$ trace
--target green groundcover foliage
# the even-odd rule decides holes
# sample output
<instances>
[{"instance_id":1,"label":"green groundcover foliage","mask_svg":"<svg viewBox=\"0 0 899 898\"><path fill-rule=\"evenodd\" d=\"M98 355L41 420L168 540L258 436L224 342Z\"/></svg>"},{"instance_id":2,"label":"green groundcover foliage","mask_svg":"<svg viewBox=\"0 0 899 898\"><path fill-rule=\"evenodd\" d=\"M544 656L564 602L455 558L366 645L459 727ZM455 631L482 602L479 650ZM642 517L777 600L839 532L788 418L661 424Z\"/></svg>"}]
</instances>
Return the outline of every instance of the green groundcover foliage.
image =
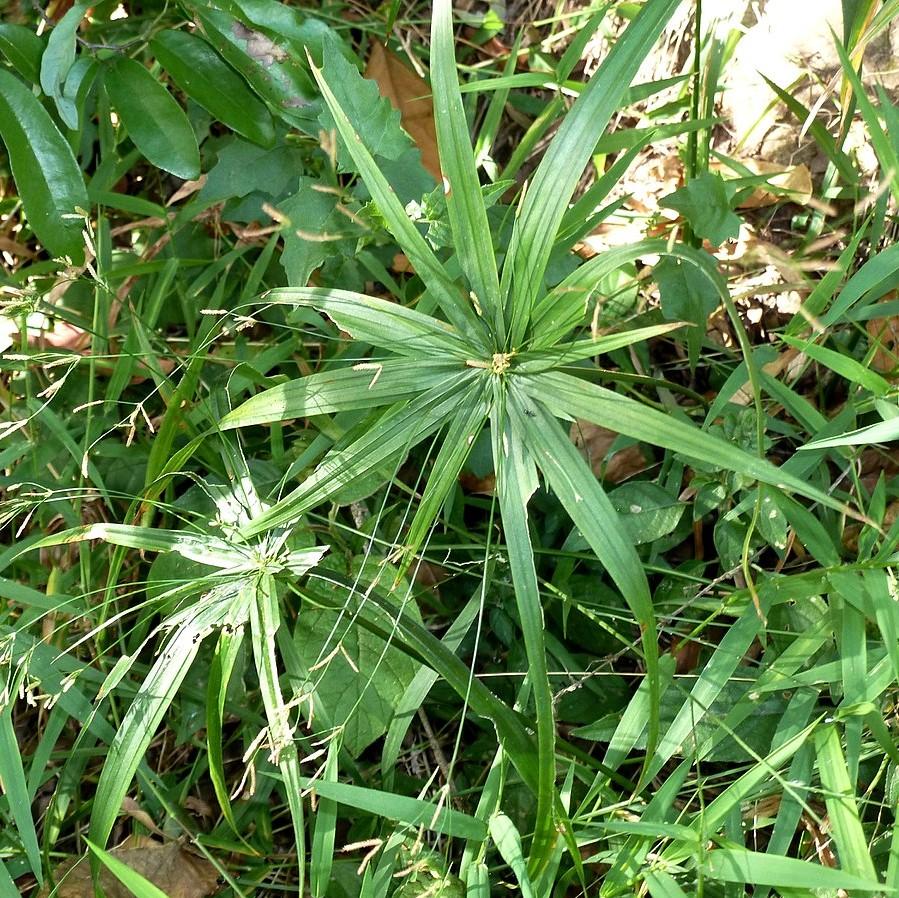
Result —
<instances>
[{"instance_id":1,"label":"green groundcover foliage","mask_svg":"<svg viewBox=\"0 0 899 898\"><path fill-rule=\"evenodd\" d=\"M563 49L481 53L504 33L505 3L454 11L451 3L297 6L272 0L181 0L173 5L103 2L14 9L0 28L0 252L4 253L0 587L0 895L306 895L316 898L625 896L890 894L899 889L896 709L899 681L898 482L888 443L898 437L895 346L885 336L895 318L898 107L856 74L866 43L889 27L899 3L844 2L840 122L832 130L783 85L771 85L826 158L819 202L799 212L789 191L714 151L716 83L731 49L692 7L694 59L684 76L634 83L682 2L590 3L560 18ZM793 222L791 253L824 261L794 271L802 306L759 334L714 250L741 235L741 204L762 184ZM587 256L580 242L626 203L625 177L638 156L673 140L684 156L685 182L660 200L671 215L644 222L642 238ZM435 155L362 60L411 33L423 78L393 69L431 98ZM843 144L854 116L864 125L881 170L872 188ZM601 38L607 49L589 78L581 58ZM628 109L660 95L638 128ZM713 340L710 315L727 334Z\"/></svg>"}]
</instances>

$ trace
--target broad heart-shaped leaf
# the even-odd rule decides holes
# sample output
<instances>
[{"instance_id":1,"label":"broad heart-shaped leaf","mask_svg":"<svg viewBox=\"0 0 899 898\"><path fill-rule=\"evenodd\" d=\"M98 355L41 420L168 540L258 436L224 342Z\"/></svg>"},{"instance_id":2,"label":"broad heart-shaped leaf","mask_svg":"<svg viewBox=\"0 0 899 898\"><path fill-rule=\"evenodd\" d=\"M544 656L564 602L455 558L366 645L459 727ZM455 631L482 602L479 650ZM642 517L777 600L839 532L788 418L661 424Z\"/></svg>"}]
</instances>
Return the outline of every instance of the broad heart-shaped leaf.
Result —
<instances>
[{"instance_id":1,"label":"broad heart-shaped leaf","mask_svg":"<svg viewBox=\"0 0 899 898\"><path fill-rule=\"evenodd\" d=\"M114 64L106 75L106 88L112 105L133 142L150 163L180 178L189 179L197 178L200 172L200 161L196 138L185 112L163 85L159 83L143 65L129 58L123 57Z\"/></svg>"},{"instance_id":2,"label":"broad heart-shaped leaf","mask_svg":"<svg viewBox=\"0 0 899 898\"><path fill-rule=\"evenodd\" d=\"M686 331L690 367L695 370L706 329L706 320L719 303L720 297L715 285L700 269L679 259L668 257L662 259L655 267L653 274L660 291L661 307L666 319L685 321L696 326Z\"/></svg>"},{"instance_id":3,"label":"broad heart-shaped leaf","mask_svg":"<svg viewBox=\"0 0 899 898\"><path fill-rule=\"evenodd\" d=\"M415 675L417 665L388 641L355 625L351 615L308 603L302 609L292 637L315 692L312 726L327 727L342 725L342 745L355 757L386 732L396 705ZM396 614L404 613L411 621L422 622L408 582L401 580L388 594L396 604ZM389 566L381 567L374 559L360 568L350 573L366 583L379 579L392 586L399 571ZM319 583L307 587L313 597L322 589L330 589L332 597L330 604L339 603L342 590ZM331 558L331 565L335 565L339 559ZM320 713L322 722L315 725Z\"/></svg>"},{"instance_id":4,"label":"broad heart-shaped leaf","mask_svg":"<svg viewBox=\"0 0 899 898\"><path fill-rule=\"evenodd\" d=\"M445 181L444 190L454 241L460 264L486 316L493 323L500 345L504 340L504 328L495 255L490 230L456 72L451 0L435 0L433 6L431 44L431 74L435 106L434 112L441 163Z\"/></svg>"},{"instance_id":5,"label":"broad heart-shaped leaf","mask_svg":"<svg viewBox=\"0 0 899 898\"><path fill-rule=\"evenodd\" d=\"M88 210L89 202L82 174L70 147L46 111L26 86L9 72L0 70L0 133L9 155L11 169L30 227L53 255L69 257L77 263L83 259L82 217L76 209Z\"/></svg>"},{"instance_id":6,"label":"broad heart-shaped leaf","mask_svg":"<svg viewBox=\"0 0 899 898\"><path fill-rule=\"evenodd\" d=\"M532 308L542 289L546 267L570 199L598 140L629 87L631 81L670 17L680 4L680 0L648 0L628 28L616 41L610 52L566 116L527 190L515 223L510 247L503 268L501 286L506 309L512 349L517 349L528 324Z\"/></svg>"},{"instance_id":7,"label":"broad heart-shaped leaf","mask_svg":"<svg viewBox=\"0 0 899 898\"><path fill-rule=\"evenodd\" d=\"M717 246L739 235L741 220L733 211L730 204L733 193L719 173L705 172L659 202L662 206L674 209L684 217L698 236L706 238L713 244Z\"/></svg>"},{"instance_id":8,"label":"broad heart-shaped leaf","mask_svg":"<svg viewBox=\"0 0 899 898\"><path fill-rule=\"evenodd\" d=\"M267 147L273 144L275 135L271 116L265 106L248 88L245 81L202 39L186 32L167 29L156 35L150 45L158 61L166 70L180 89L224 124L253 142Z\"/></svg>"},{"instance_id":9,"label":"broad heart-shaped leaf","mask_svg":"<svg viewBox=\"0 0 899 898\"><path fill-rule=\"evenodd\" d=\"M491 722L503 747L527 786L536 792L538 785L537 765L535 761L533 739L519 715L506 703L489 690L479 678L473 677L467 664L423 626L414 621L406 613L398 614L396 603L385 596L381 587L360 582L355 578L317 568L310 572L310 582L318 581L338 585L342 591L329 607L355 617L362 626L383 637L391 636L406 653L439 674L454 691L468 703L474 714Z\"/></svg>"},{"instance_id":10,"label":"broad heart-shaped leaf","mask_svg":"<svg viewBox=\"0 0 899 898\"><path fill-rule=\"evenodd\" d=\"M530 396L546 405L553 414L562 417L580 417L649 444L668 449L726 470L733 471L782 489L794 491L813 500L857 517L842 503L798 477L712 434L602 387L561 372L549 372L522 378L522 389Z\"/></svg>"},{"instance_id":11,"label":"broad heart-shaped leaf","mask_svg":"<svg viewBox=\"0 0 899 898\"><path fill-rule=\"evenodd\" d=\"M320 372L273 387L254 396L220 420L219 427L224 430L356 409L374 408L411 398L427 389L440 385L448 376L459 371L459 363L437 363L428 361L389 358L381 362L362 362L352 367Z\"/></svg>"}]
</instances>

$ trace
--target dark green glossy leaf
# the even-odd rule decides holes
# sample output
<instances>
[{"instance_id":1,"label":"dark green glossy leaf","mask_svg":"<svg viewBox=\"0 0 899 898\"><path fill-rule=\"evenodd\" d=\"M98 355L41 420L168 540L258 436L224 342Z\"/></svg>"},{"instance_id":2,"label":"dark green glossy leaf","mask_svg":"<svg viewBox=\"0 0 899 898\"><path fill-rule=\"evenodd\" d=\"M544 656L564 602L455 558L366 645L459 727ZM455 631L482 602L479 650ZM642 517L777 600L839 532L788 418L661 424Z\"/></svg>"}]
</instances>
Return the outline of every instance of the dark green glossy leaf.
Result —
<instances>
[{"instance_id":1,"label":"dark green glossy leaf","mask_svg":"<svg viewBox=\"0 0 899 898\"><path fill-rule=\"evenodd\" d=\"M68 256L77 262L83 258L82 221L75 209L87 209L89 203L82 175L70 147L46 111L26 86L9 72L0 71L0 135L8 150L12 172L30 225L38 237L54 255Z\"/></svg>"},{"instance_id":2,"label":"dark green glossy leaf","mask_svg":"<svg viewBox=\"0 0 899 898\"><path fill-rule=\"evenodd\" d=\"M157 59L181 90L228 127L257 144L269 147L274 141L274 129L271 117L266 107L250 90L243 79L202 39L183 31L166 30L157 35L150 45Z\"/></svg>"},{"instance_id":3,"label":"dark green glossy leaf","mask_svg":"<svg viewBox=\"0 0 899 898\"><path fill-rule=\"evenodd\" d=\"M106 86L112 104L133 142L150 163L180 178L191 179L198 177L200 170L199 153L195 136L185 113L165 87L156 80L144 66L128 58L123 58L116 62L107 75Z\"/></svg>"},{"instance_id":4,"label":"dark green glossy leaf","mask_svg":"<svg viewBox=\"0 0 899 898\"><path fill-rule=\"evenodd\" d=\"M13 66L28 82L37 83L40 77L41 58L45 47L45 42L32 30L24 26L10 23L0 23L0 51L9 61Z\"/></svg>"}]
</instances>

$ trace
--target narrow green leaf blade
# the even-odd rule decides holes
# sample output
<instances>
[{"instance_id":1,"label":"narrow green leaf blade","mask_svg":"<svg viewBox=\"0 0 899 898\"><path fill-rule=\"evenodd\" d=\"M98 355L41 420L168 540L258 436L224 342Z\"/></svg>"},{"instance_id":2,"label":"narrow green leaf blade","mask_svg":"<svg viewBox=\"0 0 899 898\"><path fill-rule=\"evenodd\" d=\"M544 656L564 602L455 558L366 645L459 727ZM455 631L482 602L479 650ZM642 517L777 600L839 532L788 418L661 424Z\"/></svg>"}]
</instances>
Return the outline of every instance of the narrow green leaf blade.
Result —
<instances>
[{"instance_id":1,"label":"narrow green leaf blade","mask_svg":"<svg viewBox=\"0 0 899 898\"><path fill-rule=\"evenodd\" d=\"M371 155L318 68L313 66L312 70L324 98L333 116L338 131L387 223L389 229L410 260L416 272L432 293L440 307L460 333L485 347L483 323L476 318L471 306L448 276L442 265L403 208L393 189Z\"/></svg>"},{"instance_id":2,"label":"narrow green leaf blade","mask_svg":"<svg viewBox=\"0 0 899 898\"><path fill-rule=\"evenodd\" d=\"M524 389L530 396L542 402L556 415L581 417L636 439L736 472L780 488L794 491L829 507L847 511L842 503L796 476L709 433L612 391L561 372L550 372L524 378Z\"/></svg>"},{"instance_id":3,"label":"narrow green leaf blade","mask_svg":"<svg viewBox=\"0 0 899 898\"><path fill-rule=\"evenodd\" d=\"M463 359L471 358L473 351L450 326L435 318L399 304L363 294L331 288L294 287L275 289L263 295L266 301L314 308L328 316L341 328L357 339L401 355L407 354L420 359L423 352L452 356Z\"/></svg>"},{"instance_id":4,"label":"narrow green leaf blade","mask_svg":"<svg viewBox=\"0 0 899 898\"><path fill-rule=\"evenodd\" d=\"M654 755L658 739L660 682L657 627L649 586L639 557L617 513L595 476L553 416L540 404L531 401L521 393L516 379L509 392L509 408L516 416L519 428L547 482L620 591L639 626L649 689L649 709L647 761Z\"/></svg>"},{"instance_id":5,"label":"narrow green leaf blade","mask_svg":"<svg viewBox=\"0 0 899 898\"><path fill-rule=\"evenodd\" d=\"M12 720L13 702L0 712L0 779L10 814L22 843L29 866L40 884L43 882L40 848L31 811L31 802L29 798L22 761L22 756Z\"/></svg>"},{"instance_id":6,"label":"narrow green leaf blade","mask_svg":"<svg viewBox=\"0 0 899 898\"><path fill-rule=\"evenodd\" d=\"M825 725L816 734L815 742L819 773L826 806L831 823L841 868L854 877L864 881L877 882L877 875L855 798L855 793L841 745L839 734L835 725Z\"/></svg>"},{"instance_id":7,"label":"narrow green leaf blade","mask_svg":"<svg viewBox=\"0 0 899 898\"><path fill-rule=\"evenodd\" d=\"M485 314L501 336L503 326L497 269L490 229L476 168L474 155L460 92L455 59L451 0L437 0L433 5L431 39L431 77L434 101L434 115L447 207L456 250L460 264Z\"/></svg>"},{"instance_id":8,"label":"narrow green leaf blade","mask_svg":"<svg viewBox=\"0 0 899 898\"><path fill-rule=\"evenodd\" d=\"M515 222L511 244L502 273L502 288L510 330L512 348L516 348L524 333L533 305L539 293L554 241L569 201L598 140L622 99L638 69L681 0L649 0L624 33L618 39L598 70L566 116L556 136L538 168L528 189Z\"/></svg>"},{"instance_id":9,"label":"narrow green leaf blade","mask_svg":"<svg viewBox=\"0 0 899 898\"><path fill-rule=\"evenodd\" d=\"M711 879L719 881L782 888L813 890L827 889L872 892L883 891L884 887L875 880L862 879L849 873L803 860L738 849L717 849L706 853L702 868L703 873Z\"/></svg>"},{"instance_id":10,"label":"narrow green leaf blade","mask_svg":"<svg viewBox=\"0 0 899 898\"><path fill-rule=\"evenodd\" d=\"M459 371L458 363L441 363L400 359L387 359L382 362L357 363L354 367L321 372L274 386L252 397L221 419L219 427L225 430L356 409L374 408L412 397L444 382L447 377Z\"/></svg>"},{"instance_id":11,"label":"narrow green leaf blade","mask_svg":"<svg viewBox=\"0 0 899 898\"><path fill-rule=\"evenodd\" d=\"M532 691L536 716L538 785L537 792L536 825L529 860L532 874L537 877L552 857L557 835L553 820L555 787L555 745L556 731L552 691L548 674L544 618L528 522L528 503L537 486L536 468L521 434L499 406L494 405L491 416L494 463L507 555L515 591L515 597L528 665L528 681Z\"/></svg>"},{"instance_id":12,"label":"narrow green leaf blade","mask_svg":"<svg viewBox=\"0 0 899 898\"><path fill-rule=\"evenodd\" d=\"M167 709L188 672L200 646L201 628L195 623L185 623L169 640L151 668L121 723L111 744L99 779L91 813L90 838L98 847L106 844L134 774Z\"/></svg>"},{"instance_id":13,"label":"narrow green leaf blade","mask_svg":"<svg viewBox=\"0 0 899 898\"><path fill-rule=\"evenodd\" d=\"M441 384L405 403L400 403L385 412L383 418L346 445L340 445L330 452L314 471L298 488L241 529L243 536L251 536L288 522L393 456L410 449L441 426L467 392L465 388L477 374L470 369L447 377Z\"/></svg>"}]
</instances>

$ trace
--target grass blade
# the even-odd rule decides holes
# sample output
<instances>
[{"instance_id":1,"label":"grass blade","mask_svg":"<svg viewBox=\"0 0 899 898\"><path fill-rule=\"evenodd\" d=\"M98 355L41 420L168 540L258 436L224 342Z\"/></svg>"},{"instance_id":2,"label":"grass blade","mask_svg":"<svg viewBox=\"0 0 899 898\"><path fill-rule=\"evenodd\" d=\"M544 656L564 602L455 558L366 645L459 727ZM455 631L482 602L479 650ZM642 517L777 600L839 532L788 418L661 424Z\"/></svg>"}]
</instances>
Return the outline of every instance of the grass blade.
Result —
<instances>
[{"instance_id":1,"label":"grass blade","mask_svg":"<svg viewBox=\"0 0 899 898\"><path fill-rule=\"evenodd\" d=\"M374 408L410 398L444 382L449 375L459 370L459 364L399 359L386 359L381 362L360 363L352 367L320 372L275 386L255 395L221 419L218 426L224 430L350 410Z\"/></svg>"},{"instance_id":2,"label":"grass blade","mask_svg":"<svg viewBox=\"0 0 899 898\"><path fill-rule=\"evenodd\" d=\"M431 77L434 101L434 116L448 213L459 262L485 315L492 323L501 340L504 331L497 270L490 229L476 168L466 117L463 107L455 63L451 0L434 0L432 16L431 47Z\"/></svg>"},{"instance_id":3,"label":"grass blade","mask_svg":"<svg viewBox=\"0 0 899 898\"><path fill-rule=\"evenodd\" d=\"M383 418L347 445L337 447L328 454L303 484L241 529L243 536L251 536L288 522L395 455L407 451L438 429L468 393L466 389L478 375L472 369L444 379L442 384L422 394L412 401L394 407L386 412Z\"/></svg>"},{"instance_id":4,"label":"grass blade","mask_svg":"<svg viewBox=\"0 0 899 898\"><path fill-rule=\"evenodd\" d=\"M532 308L539 293L554 241L569 201L598 140L622 99L639 67L681 0L649 0L615 45L567 115L539 166L527 191L515 222L509 251L503 268L501 285L510 335L510 347L516 349L524 334Z\"/></svg>"},{"instance_id":5,"label":"grass blade","mask_svg":"<svg viewBox=\"0 0 899 898\"><path fill-rule=\"evenodd\" d=\"M715 436L619 394L564 373L552 372L522 378L524 390L559 416L576 416L595 422L630 437L686 455L747 476L780 488L793 491L857 518L858 514L846 508L843 504L796 476Z\"/></svg>"},{"instance_id":6,"label":"grass blade","mask_svg":"<svg viewBox=\"0 0 899 898\"><path fill-rule=\"evenodd\" d=\"M651 595L639 556L628 538L617 513L593 473L555 419L540 406L519 395L513 384L509 398L509 411L514 414L521 432L548 484L588 543L623 596L639 627L649 693L649 715L647 731L647 760L654 755L659 733L660 676L658 650L658 637Z\"/></svg>"},{"instance_id":7,"label":"grass blade","mask_svg":"<svg viewBox=\"0 0 899 898\"><path fill-rule=\"evenodd\" d=\"M451 323L464 335L486 350L483 325L477 318L468 302L447 275L439 261L406 213L392 188L358 135L318 68L312 65L312 71L335 122L338 131L393 235Z\"/></svg>"},{"instance_id":8,"label":"grass blade","mask_svg":"<svg viewBox=\"0 0 899 898\"><path fill-rule=\"evenodd\" d=\"M834 725L826 725L816 733L815 743L822 788L842 870L858 879L870 882L877 882L877 875L859 815L858 807L854 797L855 793L840 743L838 731Z\"/></svg>"},{"instance_id":9,"label":"grass blade","mask_svg":"<svg viewBox=\"0 0 899 898\"><path fill-rule=\"evenodd\" d=\"M533 696L536 716L538 777L536 823L529 861L531 875L537 877L551 858L557 836L554 823L555 771L555 725L552 695L548 674L543 613L528 523L528 503L538 484L534 462L524 444L522 436L495 405L491 418L494 464L508 560L515 590L515 597L528 665L528 678Z\"/></svg>"}]
</instances>

